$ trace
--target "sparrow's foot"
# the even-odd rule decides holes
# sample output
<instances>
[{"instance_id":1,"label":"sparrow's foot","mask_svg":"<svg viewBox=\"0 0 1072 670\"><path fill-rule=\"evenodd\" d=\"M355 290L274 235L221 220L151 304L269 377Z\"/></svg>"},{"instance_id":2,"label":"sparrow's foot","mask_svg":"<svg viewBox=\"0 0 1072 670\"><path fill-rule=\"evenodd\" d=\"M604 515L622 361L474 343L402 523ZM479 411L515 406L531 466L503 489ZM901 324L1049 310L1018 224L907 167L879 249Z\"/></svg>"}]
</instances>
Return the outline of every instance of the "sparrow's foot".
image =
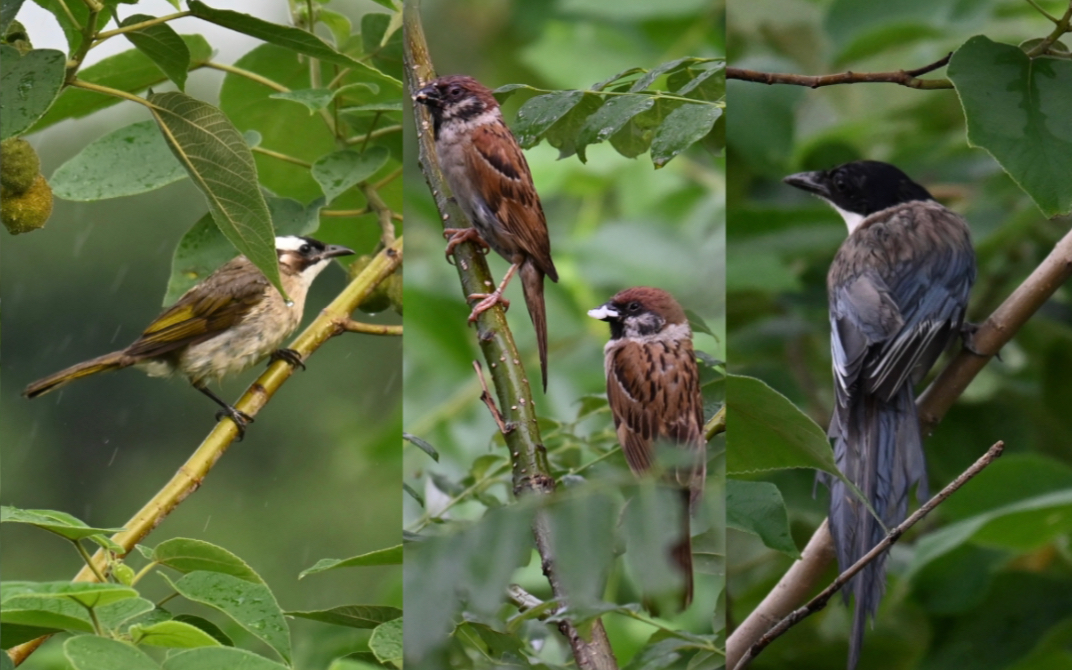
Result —
<instances>
[{"instance_id":1,"label":"sparrow's foot","mask_svg":"<svg viewBox=\"0 0 1072 670\"><path fill-rule=\"evenodd\" d=\"M302 356L295 350L287 348L282 348L275 351L270 355L269 364L273 363L279 360L285 361L295 368L300 367L303 371L307 368L303 361Z\"/></svg>"},{"instance_id":2,"label":"sparrow's foot","mask_svg":"<svg viewBox=\"0 0 1072 670\"><path fill-rule=\"evenodd\" d=\"M233 421L237 428L238 434L237 441L243 441L246 427L255 420L252 417L230 405L227 405L215 414L216 418L218 422L224 418L229 418Z\"/></svg>"},{"instance_id":3,"label":"sparrow's foot","mask_svg":"<svg viewBox=\"0 0 1072 670\"><path fill-rule=\"evenodd\" d=\"M443 232L444 236L448 241L445 252L448 262L450 262L451 256L457 246L462 243L467 242L472 242L482 249L483 253L487 253L490 247L479 234L475 227L467 227L465 228L445 228Z\"/></svg>"},{"instance_id":4,"label":"sparrow's foot","mask_svg":"<svg viewBox=\"0 0 1072 670\"><path fill-rule=\"evenodd\" d=\"M497 304L502 304L505 311L509 307L510 301L502 296L502 288L488 294L480 293L469 294L468 300L479 300L479 302L474 306L468 319L469 324L475 322L481 313L490 309Z\"/></svg>"}]
</instances>

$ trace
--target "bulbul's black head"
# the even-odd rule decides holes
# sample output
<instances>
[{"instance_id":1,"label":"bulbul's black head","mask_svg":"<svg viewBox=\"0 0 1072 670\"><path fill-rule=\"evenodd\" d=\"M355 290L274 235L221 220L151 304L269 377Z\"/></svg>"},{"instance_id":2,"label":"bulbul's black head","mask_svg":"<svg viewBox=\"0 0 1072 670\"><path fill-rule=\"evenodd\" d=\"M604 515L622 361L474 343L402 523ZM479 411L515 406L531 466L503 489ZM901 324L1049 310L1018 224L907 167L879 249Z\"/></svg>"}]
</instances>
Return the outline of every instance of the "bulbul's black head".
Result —
<instances>
[{"instance_id":1,"label":"bulbul's black head","mask_svg":"<svg viewBox=\"0 0 1072 670\"><path fill-rule=\"evenodd\" d=\"M277 236L276 241L277 253L281 268L296 274L301 273L310 268L317 267L316 274L334 257L355 254L353 250L340 245L328 245L312 238L299 236Z\"/></svg>"},{"instance_id":2,"label":"bulbul's black head","mask_svg":"<svg viewBox=\"0 0 1072 670\"><path fill-rule=\"evenodd\" d=\"M864 160L846 163L830 170L799 173L784 177L784 182L825 199L840 212L852 228L853 223L846 213L864 217L896 205L912 201L934 199L927 190L913 181L898 168L890 164L877 161Z\"/></svg>"},{"instance_id":3,"label":"bulbul's black head","mask_svg":"<svg viewBox=\"0 0 1072 670\"><path fill-rule=\"evenodd\" d=\"M440 126L444 121L454 119L468 121L490 110L498 110L499 106L491 91L473 78L462 75L449 75L434 80L415 93L415 100L427 107L432 115L437 137Z\"/></svg>"}]
</instances>

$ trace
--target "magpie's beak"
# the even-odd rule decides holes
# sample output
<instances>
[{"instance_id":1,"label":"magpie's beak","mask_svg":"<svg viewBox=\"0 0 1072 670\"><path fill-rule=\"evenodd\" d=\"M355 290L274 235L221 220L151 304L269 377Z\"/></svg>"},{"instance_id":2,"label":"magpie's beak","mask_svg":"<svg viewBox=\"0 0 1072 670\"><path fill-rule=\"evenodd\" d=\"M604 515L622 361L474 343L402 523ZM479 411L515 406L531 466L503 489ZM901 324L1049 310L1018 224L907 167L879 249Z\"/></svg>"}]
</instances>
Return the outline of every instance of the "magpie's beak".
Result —
<instances>
[{"instance_id":1,"label":"magpie's beak","mask_svg":"<svg viewBox=\"0 0 1072 670\"><path fill-rule=\"evenodd\" d=\"M590 310L586 313L591 317L603 321L611 321L619 318L620 314L614 306L608 302L601 306Z\"/></svg>"},{"instance_id":2,"label":"magpie's beak","mask_svg":"<svg viewBox=\"0 0 1072 670\"><path fill-rule=\"evenodd\" d=\"M429 106L433 106L437 107L441 106L442 101L439 95L437 88L433 85L428 85L417 91L416 95L413 97L417 102Z\"/></svg>"},{"instance_id":3,"label":"magpie's beak","mask_svg":"<svg viewBox=\"0 0 1072 670\"><path fill-rule=\"evenodd\" d=\"M339 245L326 245L325 249L318 255L318 260L328 259L341 256L353 255L356 253L352 249Z\"/></svg>"},{"instance_id":4,"label":"magpie's beak","mask_svg":"<svg viewBox=\"0 0 1072 670\"><path fill-rule=\"evenodd\" d=\"M794 174L783 178L784 183L826 199L830 199L831 193L828 183L826 172L822 171L813 171Z\"/></svg>"}]
</instances>

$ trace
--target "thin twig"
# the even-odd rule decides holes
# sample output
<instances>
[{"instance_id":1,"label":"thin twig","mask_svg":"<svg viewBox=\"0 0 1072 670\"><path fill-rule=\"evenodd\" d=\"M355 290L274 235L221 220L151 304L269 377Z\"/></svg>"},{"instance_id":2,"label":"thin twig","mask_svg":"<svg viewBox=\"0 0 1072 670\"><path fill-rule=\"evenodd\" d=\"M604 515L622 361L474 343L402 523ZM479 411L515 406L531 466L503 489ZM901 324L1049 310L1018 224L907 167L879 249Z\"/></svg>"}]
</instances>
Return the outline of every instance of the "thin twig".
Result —
<instances>
[{"instance_id":1,"label":"thin twig","mask_svg":"<svg viewBox=\"0 0 1072 670\"><path fill-rule=\"evenodd\" d=\"M215 69L246 78L250 80L261 84L279 93L289 93L290 89L280 84L258 74L232 65L223 64L213 61L203 63L203 67Z\"/></svg>"},{"instance_id":2,"label":"thin twig","mask_svg":"<svg viewBox=\"0 0 1072 670\"><path fill-rule=\"evenodd\" d=\"M919 79L918 77L947 65L952 53L937 61L915 70L872 73L858 73L847 71L843 73L823 75L806 75L779 73L770 73L740 68L726 67L726 78L769 84L786 84L816 88L833 85L861 83L893 83L916 89L951 89L954 85L947 79Z\"/></svg>"},{"instance_id":3,"label":"thin twig","mask_svg":"<svg viewBox=\"0 0 1072 670\"><path fill-rule=\"evenodd\" d=\"M1053 31L1038 44L1027 53L1028 57L1034 58L1046 54L1052 45L1062 36L1072 30L1072 1L1070 1L1069 6L1062 18L1056 21L1056 25Z\"/></svg>"},{"instance_id":4,"label":"thin twig","mask_svg":"<svg viewBox=\"0 0 1072 670\"><path fill-rule=\"evenodd\" d=\"M374 139L390 134L391 134L403 131L403 126L399 124L390 126L386 126L365 134L345 139L346 145L351 145L365 142L366 137Z\"/></svg>"},{"instance_id":5,"label":"thin twig","mask_svg":"<svg viewBox=\"0 0 1072 670\"><path fill-rule=\"evenodd\" d=\"M1032 7L1053 23L1058 24L1060 20L1050 14L1043 8L1034 0L1026 0Z\"/></svg>"},{"instance_id":6,"label":"thin twig","mask_svg":"<svg viewBox=\"0 0 1072 670\"><path fill-rule=\"evenodd\" d=\"M705 441L709 441L718 434L726 431L726 407L724 404L707 423L704 427L704 431Z\"/></svg>"},{"instance_id":7,"label":"thin twig","mask_svg":"<svg viewBox=\"0 0 1072 670\"><path fill-rule=\"evenodd\" d=\"M490 393L483 373L483 369L479 361L474 360L473 365L479 380L482 389L481 400L488 408L501 433L505 436L513 430L513 427L508 427L504 421L503 417Z\"/></svg>"},{"instance_id":8,"label":"thin twig","mask_svg":"<svg viewBox=\"0 0 1072 670\"><path fill-rule=\"evenodd\" d=\"M837 592L869 563L885 552L909 529L917 523L968 481L974 477L1002 454L1004 449L1004 442L998 440L988 451L966 470L904 521L889 532L886 537L855 563L839 575L829 586L803 606L784 618L775 626L768 631L751 647L746 655L734 666L735 670L743 670L764 648L794 625L816 612L824 608L832 596Z\"/></svg>"},{"instance_id":9,"label":"thin twig","mask_svg":"<svg viewBox=\"0 0 1072 670\"><path fill-rule=\"evenodd\" d=\"M395 228L392 220L392 210L390 209L374 187L363 182L360 187L363 194L365 195L369 208L376 213L381 229L381 241L386 246L392 244L395 238Z\"/></svg>"},{"instance_id":10,"label":"thin twig","mask_svg":"<svg viewBox=\"0 0 1072 670\"><path fill-rule=\"evenodd\" d=\"M322 209L319 215L329 217L358 217L367 215L372 213L372 210L368 207L352 210L336 210Z\"/></svg>"},{"instance_id":11,"label":"thin twig","mask_svg":"<svg viewBox=\"0 0 1072 670\"><path fill-rule=\"evenodd\" d=\"M342 332L360 333L387 336L399 336L403 335L403 325L370 324L356 321L348 318L335 321L337 326Z\"/></svg>"},{"instance_id":12,"label":"thin twig","mask_svg":"<svg viewBox=\"0 0 1072 670\"><path fill-rule=\"evenodd\" d=\"M151 19L112 30L98 33L93 47L112 37L126 33L133 32L181 18L192 15L189 11L181 12Z\"/></svg>"}]
</instances>

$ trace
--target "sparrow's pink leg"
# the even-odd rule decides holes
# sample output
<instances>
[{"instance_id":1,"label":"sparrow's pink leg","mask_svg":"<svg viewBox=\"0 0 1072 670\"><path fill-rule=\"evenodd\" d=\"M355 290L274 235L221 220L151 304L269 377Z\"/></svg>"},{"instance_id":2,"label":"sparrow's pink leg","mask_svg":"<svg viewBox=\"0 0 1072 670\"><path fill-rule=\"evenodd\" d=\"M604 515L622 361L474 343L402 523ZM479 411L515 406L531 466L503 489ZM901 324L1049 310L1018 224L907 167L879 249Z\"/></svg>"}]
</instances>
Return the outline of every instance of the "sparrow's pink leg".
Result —
<instances>
[{"instance_id":1,"label":"sparrow's pink leg","mask_svg":"<svg viewBox=\"0 0 1072 670\"><path fill-rule=\"evenodd\" d=\"M444 237L448 239L445 254L449 262L454 249L460 244L464 242L471 242L483 249L484 253L487 253L489 246L481 237L475 227L466 227L464 228L445 228L443 232Z\"/></svg>"},{"instance_id":2,"label":"sparrow's pink leg","mask_svg":"<svg viewBox=\"0 0 1072 670\"><path fill-rule=\"evenodd\" d=\"M505 299L502 294L511 279L518 269L520 265L519 263L514 263L509 268L504 278L497 288L491 293L475 293L468 296L469 300L481 299L473 308L468 320L470 323L475 322L481 313L491 308L497 303L501 303L505 309L509 308L509 300Z\"/></svg>"}]
</instances>

